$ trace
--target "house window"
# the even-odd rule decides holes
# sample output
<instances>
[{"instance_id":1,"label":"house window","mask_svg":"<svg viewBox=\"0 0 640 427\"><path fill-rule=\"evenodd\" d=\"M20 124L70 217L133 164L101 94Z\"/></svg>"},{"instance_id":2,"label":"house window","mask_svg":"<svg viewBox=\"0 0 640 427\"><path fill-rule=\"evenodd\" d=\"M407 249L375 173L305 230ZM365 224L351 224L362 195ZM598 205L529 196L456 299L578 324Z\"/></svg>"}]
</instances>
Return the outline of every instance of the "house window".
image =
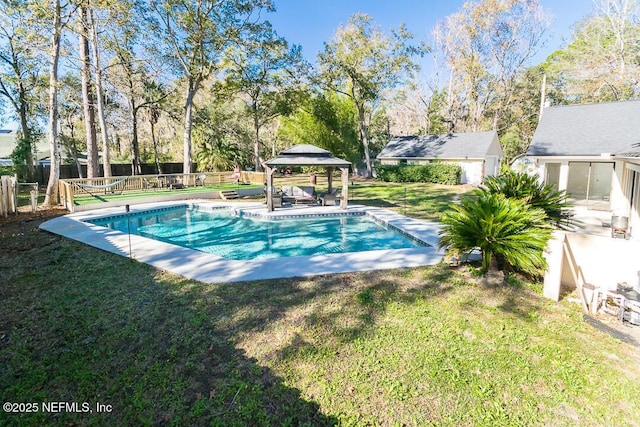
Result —
<instances>
[{"instance_id":1,"label":"house window","mask_svg":"<svg viewBox=\"0 0 640 427\"><path fill-rule=\"evenodd\" d=\"M545 168L546 166L546 170L545 183L553 185L556 191L559 189L560 170L561 164L559 163L546 163Z\"/></svg>"},{"instance_id":2,"label":"house window","mask_svg":"<svg viewBox=\"0 0 640 427\"><path fill-rule=\"evenodd\" d=\"M614 163L610 162L569 162L569 168L567 188L567 194L579 204L586 204L589 208L608 210L610 206L610 200L611 186L614 168Z\"/></svg>"}]
</instances>

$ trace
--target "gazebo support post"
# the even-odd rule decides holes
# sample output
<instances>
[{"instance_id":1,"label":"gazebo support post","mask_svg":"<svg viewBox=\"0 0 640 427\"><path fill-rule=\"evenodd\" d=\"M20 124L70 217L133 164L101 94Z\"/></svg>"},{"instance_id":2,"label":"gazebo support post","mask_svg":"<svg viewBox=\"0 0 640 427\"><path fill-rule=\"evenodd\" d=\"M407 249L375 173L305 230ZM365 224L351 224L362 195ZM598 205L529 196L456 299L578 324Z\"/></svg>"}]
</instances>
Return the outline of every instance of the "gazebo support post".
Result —
<instances>
[{"instance_id":1,"label":"gazebo support post","mask_svg":"<svg viewBox=\"0 0 640 427\"><path fill-rule=\"evenodd\" d=\"M271 213L274 209L273 196L273 177L274 169L269 166L265 165L266 171L266 193L267 211Z\"/></svg>"},{"instance_id":2,"label":"gazebo support post","mask_svg":"<svg viewBox=\"0 0 640 427\"><path fill-rule=\"evenodd\" d=\"M341 176L342 190L340 204L340 209L347 209L348 199L348 187L349 167L341 167Z\"/></svg>"},{"instance_id":3,"label":"gazebo support post","mask_svg":"<svg viewBox=\"0 0 640 427\"><path fill-rule=\"evenodd\" d=\"M323 167L327 168L327 172L329 192L333 192L333 172L339 167L342 174L342 187L340 209L347 209L348 199L348 185L350 162L336 158L327 150L308 144L300 144L282 151L277 158L266 161L263 165L266 174L265 180L267 207L267 211L272 212L275 206L273 191L273 174L278 167L295 165L306 166Z\"/></svg>"}]
</instances>

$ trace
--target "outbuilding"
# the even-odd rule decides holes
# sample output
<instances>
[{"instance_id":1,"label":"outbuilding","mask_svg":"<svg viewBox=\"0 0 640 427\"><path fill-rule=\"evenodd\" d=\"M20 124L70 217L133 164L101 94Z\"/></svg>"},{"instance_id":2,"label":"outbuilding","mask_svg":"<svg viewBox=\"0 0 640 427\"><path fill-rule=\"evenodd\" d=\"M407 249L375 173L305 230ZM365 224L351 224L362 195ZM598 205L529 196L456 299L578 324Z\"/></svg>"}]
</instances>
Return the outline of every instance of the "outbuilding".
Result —
<instances>
[{"instance_id":1,"label":"outbuilding","mask_svg":"<svg viewBox=\"0 0 640 427\"><path fill-rule=\"evenodd\" d=\"M461 183L465 184L480 185L487 176L493 176L498 174L503 153L496 131L484 131L480 132L452 133L437 135L420 135L395 137L390 140L377 157L381 164L386 165L413 164L425 164L439 161L459 164L462 169Z\"/></svg>"}]
</instances>

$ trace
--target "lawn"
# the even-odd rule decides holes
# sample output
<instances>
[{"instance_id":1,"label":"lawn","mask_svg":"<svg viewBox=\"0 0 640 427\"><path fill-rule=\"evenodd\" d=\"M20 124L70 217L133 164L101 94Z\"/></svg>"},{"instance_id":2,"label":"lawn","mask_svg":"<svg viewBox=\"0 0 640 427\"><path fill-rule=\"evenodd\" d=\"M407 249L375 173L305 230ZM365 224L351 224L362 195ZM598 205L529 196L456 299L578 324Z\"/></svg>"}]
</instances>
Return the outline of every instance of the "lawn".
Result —
<instances>
[{"instance_id":1,"label":"lawn","mask_svg":"<svg viewBox=\"0 0 640 427\"><path fill-rule=\"evenodd\" d=\"M206 186L190 187L174 190L167 188L152 189L144 191L134 191L107 193L93 192L93 195L85 192L79 192L74 195L74 205L80 206L83 205L96 204L95 209L100 209L100 203L111 202L133 202L138 201L143 202L145 198L152 198L167 195L185 194L185 197L198 197L198 194L217 192L223 190L235 190L239 188L262 188L258 185L232 184L222 184Z\"/></svg>"},{"instance_id":2,"label":"lawn","mask_svg":"<svg viewBox=\"0 0 640 427\"><path fill-rule=\"evenodd\" d=\"M603 426L640 424L640 356L637 347L615 339L584 321L579 304L566 301L555 303L540 297L540 286L510 277L508 286L475 279L472 269L441 266L267 281L210 285L192 281L36 229L43 212L33 219L25 214L0 223L0 385L3 402L37 403L38 413L0 413L0 425L212 425L216 426L327 425L418 425L471 426L530 425ZM396 209L405 210L402 191L356 182L354 196L364 201L366 191ZM42 413L43 402L76 402L79 412ZM427 205L426 194L441 202L437 189L408 186L412 199ZM424 217L437 216L438 207L425 208Z\"/></svg>"},{"instance_id":3,"label":"lawn","mask_svg":"<svg viewBox=\"0 0 640 427\"><path fill-rule=\"evenodd\" d=\"M429 220L438 220L440 212L451 202L452 198L469 188L465 186L426 185L418 183L408 183L396 184L365 180L352 180L349 184L349 201L353 204L360 204L387 208L412 217ZM105 202L133 202L137 200L143 201L147 198L169 195L183 194L187 197L196 197L202 193L241 188L259 188L259 185L239 185L231 183L212 186L196 187L190 187L178 190L171 190L167 188L142 191L130 191L123 193L94 194L95 196L80 192L74 195L74 205L81 205L96 204L95 208L100 208L99 204ZM296 174L290 177L276 177L273 184L278 188L287 185L309 185L309 174ZM325 177L319 179L315 189L317 194L328 191ZM334 178L334 185L340 182Z\"/></svg>"},{"instance_id":4,"label":"lawn","mask_svg":"<svg viewBox=\"0 0 640 427\"><path fill-rule=\"evenodd\" d=\"M454 200L461 194L468 190L469 186L450 186L433 184L409 183L388 183L376 181L355 181L350 184L349 191L349 199L350 203L386 208L411 217L427 220L436 221L440 219L440 213Z\"/></svg>"}]
</instances>

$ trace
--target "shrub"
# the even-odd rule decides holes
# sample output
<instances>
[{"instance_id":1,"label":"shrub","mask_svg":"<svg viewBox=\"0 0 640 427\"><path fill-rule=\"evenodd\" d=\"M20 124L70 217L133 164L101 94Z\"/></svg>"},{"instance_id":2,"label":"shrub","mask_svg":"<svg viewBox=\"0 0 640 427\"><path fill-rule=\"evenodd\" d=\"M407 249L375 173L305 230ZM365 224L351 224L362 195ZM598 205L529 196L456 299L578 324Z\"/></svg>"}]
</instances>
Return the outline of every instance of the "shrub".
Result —
<instances>
[{"instance_id":1,"label":"shrub","mask_svg":"<svg viewBox=\"0 0 640 427\"><path fill-rule=\"evenodd\" d=\"M493 194L503 194L507 197L522 201L530 205L534 208L542 209L550 222L557 226L562 226L562 220L567 224L567 219L563 217L563 211L567 210L571 205L567 198L566 192L556 190L552 184L548 184L540 183L537 177L524 173L507 170L497 177L488 177L485 181L484 185L489 192Z\"/></svg>"},{"instance_id":2,"label":"shrub","mask_svg":"<svg viewBox=\"0 0 640 427\"><path fill-rule=\"evenodd\" d=\"M536 276L546 265L543 252L551 235L551 229L546 222L546 215L543 210L534 208L522 201L506 197L505 195L492 193L486 190L477 190L463 196L459 205L452 204L450 210L443 213L441 221L444 226L440 233L439 245L459 252L467 252L477 248L482 249L482 271L486 272L490 268L492 255L506 266Z\"/></svg>"},{"instance_id":3,"label":"shrub","mask_svg":"<svg viewBox=\"0 0 640 427\"><path fill-rule=\"evenodd\" d=\"M422 165L376 165L376 171L378 179L387 182L425 182L449 185L455 185L460 183L462 172L461 168L458 164L444 163L431 163Z\"/></svg>"},{"instance_id":4,"label":"shrub","mask_svg":"<svg viewBox=\"0 0 640 427\"><path fill-rule=\"evenodd\" d=\"M0 166L0 176L4 176L7 175L11 176L15 174L15 170L13 166Z\"/></svg>"}]
</instances>

